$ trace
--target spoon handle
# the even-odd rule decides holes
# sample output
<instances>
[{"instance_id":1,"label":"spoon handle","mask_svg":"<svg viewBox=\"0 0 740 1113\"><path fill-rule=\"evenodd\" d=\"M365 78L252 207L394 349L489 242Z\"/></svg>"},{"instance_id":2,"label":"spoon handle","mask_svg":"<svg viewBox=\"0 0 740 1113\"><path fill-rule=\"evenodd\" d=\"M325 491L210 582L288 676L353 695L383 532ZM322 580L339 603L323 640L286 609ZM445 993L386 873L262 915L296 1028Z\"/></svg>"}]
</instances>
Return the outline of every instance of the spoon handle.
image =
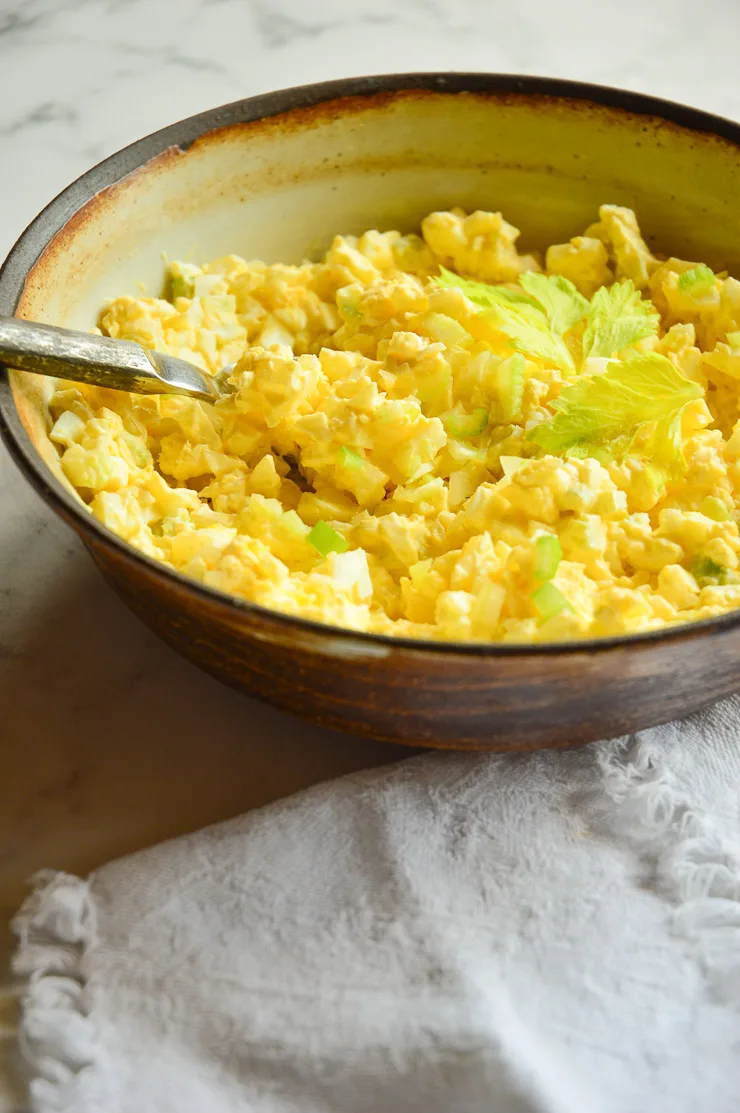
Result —
<instances>
[{"instance_id":1,"label":"spoon handle","mask_svg":"<svg viewBox=\"0 0 740 1113\"><path fill-rule=\"evenodd\" d=\"M148 350L136 342L105 337L15 318L0 318L0 364L13 369L109 388L144 394L180 394L212 402L221 395L214 379L189 362Z\"/></svg>"}]
</instances>

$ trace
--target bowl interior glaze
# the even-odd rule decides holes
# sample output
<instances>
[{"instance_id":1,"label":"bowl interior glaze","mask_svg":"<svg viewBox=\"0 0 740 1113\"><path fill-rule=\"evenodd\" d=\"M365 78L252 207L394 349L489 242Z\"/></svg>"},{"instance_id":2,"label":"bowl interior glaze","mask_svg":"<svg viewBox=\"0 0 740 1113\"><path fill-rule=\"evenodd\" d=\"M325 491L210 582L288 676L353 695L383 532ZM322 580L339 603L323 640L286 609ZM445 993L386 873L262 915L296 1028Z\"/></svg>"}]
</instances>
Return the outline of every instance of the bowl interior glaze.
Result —
<instances>
[{"instance_id":1,"label":"bowl interior glaze","mask_svg":"<svg viewBox=\"0 0 740 1113\"><path fill-rule=\"evenodd\" d=\"M334 82L323 91L330 98L264 118L248 120L250 101L184 123L150 138L145 161L129 170L102 163L86 186L93 196L56 231L52 222L37 231L53 233L27 278L16 311L19 316L79 328L93 327L104 300L122 293L161 292L165 255L200 262L231 252L268 261L296 262L321 254L336 233L358 233L368 228L414 230L428 211L453 206L499 210L522 230L521 246L528 248L566 240L594 221L599 203L622 203L635 207L648 240L656 250L707 261L711 266L740 270L740 230L735 203L740 185L740 158L736 144L719 136L688 129L655 115L631 111L571 96L500 89L485 91L440 91L440 86L481 84L451 77L427 82L432 86L332 97ZM15 373L12 392L27 431L60 482L65 482L43 435L49 425L43 407L51 384ZM278 93L260 108L279 108Z\"/></svg>"}]
</instances>

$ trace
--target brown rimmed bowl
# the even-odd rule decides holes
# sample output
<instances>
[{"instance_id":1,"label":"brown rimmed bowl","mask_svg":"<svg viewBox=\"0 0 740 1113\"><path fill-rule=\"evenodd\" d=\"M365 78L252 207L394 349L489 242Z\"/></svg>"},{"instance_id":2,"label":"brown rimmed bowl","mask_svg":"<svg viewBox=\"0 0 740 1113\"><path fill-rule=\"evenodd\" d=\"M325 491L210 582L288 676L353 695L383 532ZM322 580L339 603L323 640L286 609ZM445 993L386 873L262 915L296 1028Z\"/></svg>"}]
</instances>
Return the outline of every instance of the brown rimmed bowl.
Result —
<instances>
[{"instance_id":1,"label":"brown rimmed bowl","mask_svg":"<svg viewBox=\"0 0 740 1113\"><path fill-rule=\"evenodd\" d=\"M228 253L295 262L325 249L334 234L371 228L413 230L429 210L453 207L499 209L523 230L523 247L566 241L589 224L603 201L634 206L653 248L740 273L740 125L682 106L612 89L540 78L479 74L432 73L348 79L261 95L192 117L136 142L89 171L51 202L22 235L0 273L0 314L89 329L104 298L162 283L162 254L204 260ZM321 724L397 742L452 748L515 750L582 743L633 731L696 711L740 687L740 613L662 632L565 644L512 646L423 642L363 634L285 616L202 587L144 556L97 523L65 479L48 436L50 381L0 369L0 428L12 455L31 484L81 537L105 577L134 612L179 652L232 686Z\"/></svg>"}]
</instances>

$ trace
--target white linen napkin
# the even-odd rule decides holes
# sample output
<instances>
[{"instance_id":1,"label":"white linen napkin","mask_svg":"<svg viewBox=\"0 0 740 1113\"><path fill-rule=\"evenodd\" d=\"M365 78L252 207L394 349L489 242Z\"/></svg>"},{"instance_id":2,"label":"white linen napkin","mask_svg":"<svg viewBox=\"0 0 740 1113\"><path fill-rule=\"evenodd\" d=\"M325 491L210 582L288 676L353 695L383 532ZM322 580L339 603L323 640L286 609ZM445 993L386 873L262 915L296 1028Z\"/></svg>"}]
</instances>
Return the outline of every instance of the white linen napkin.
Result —
<instances>
[{"instance_id":1,"label":"white linen napkin","mask_svg":"<svg viewBox=\"0 0 740 1113\"><path fill-rule=\"evenodd\" d=\"M690 720L579 750L512 756L432 754L320 786L257 812L114 862L85 880L45 873L17 918L17 971L28 978L21 1040L31 1075L32 1108L39 1113L637 1113L736 1113L740 1100L740 699L734 699Z\"/></svg>"}]
</instances>

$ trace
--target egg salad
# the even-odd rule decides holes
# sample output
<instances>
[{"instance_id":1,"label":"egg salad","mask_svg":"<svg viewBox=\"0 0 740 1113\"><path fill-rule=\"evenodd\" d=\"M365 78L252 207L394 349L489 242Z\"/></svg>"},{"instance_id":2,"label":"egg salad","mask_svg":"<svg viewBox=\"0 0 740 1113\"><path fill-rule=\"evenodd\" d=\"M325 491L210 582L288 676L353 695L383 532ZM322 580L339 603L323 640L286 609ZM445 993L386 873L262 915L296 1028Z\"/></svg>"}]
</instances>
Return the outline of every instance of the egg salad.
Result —
<instances>
[{"instance_id":1,"label":"egg salad","mask_svg":"<svg viewBox=\"0 0 740 1113\"><path fill-rule=\"evenodd\" d=\"M228 392L213 405L171 395L143 396L61 383L53 397L51 439L59 450L63 472L97 519L140 551L208 587L288 614L361 631L425 639L528 643L636 633L715 616L740 606L740 282L699 262L657 256L646 246L633 211L607 203L584 233L541 254L518 253L518 231L498 213L455 209L427 216L418 235L372 231L335 238L322 261L293 266L227 256L204 265L170 262L163 297L116 297L100 313L100 332L183 358L214 374L233 363Z\"/></svg>"}]
</instances>

